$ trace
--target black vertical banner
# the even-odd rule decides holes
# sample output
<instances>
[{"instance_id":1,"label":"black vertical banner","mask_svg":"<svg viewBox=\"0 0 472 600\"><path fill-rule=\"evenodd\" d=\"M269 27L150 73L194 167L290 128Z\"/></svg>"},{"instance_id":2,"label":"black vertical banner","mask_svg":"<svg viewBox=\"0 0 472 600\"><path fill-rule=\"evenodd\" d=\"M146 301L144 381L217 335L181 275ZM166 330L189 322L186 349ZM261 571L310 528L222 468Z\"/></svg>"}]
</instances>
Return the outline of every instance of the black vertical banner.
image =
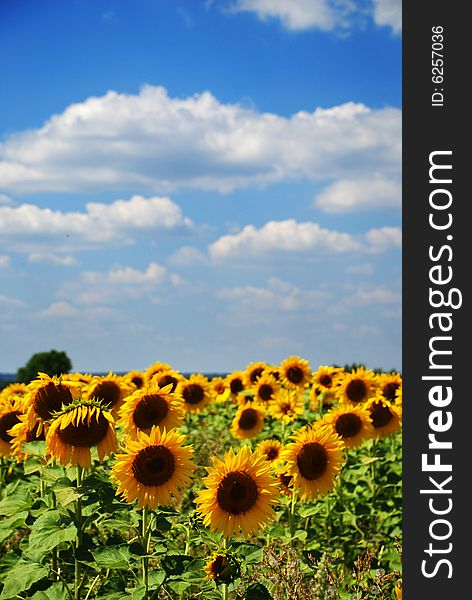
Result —
<instances>
[{"instance_id":1,"label":"black vertical banner","mask_svg":"<svg viewBox=\"0 0 472 600\"><path fill-rule=\"evenodd\" d=\"M471 517L472 499L468 483L471 479L472 432L470 379L472 375L471 351L468 342L472 332L468 283L472 253L471 192L466 183L472 174L472 157L467 143L471 130L470 104L467 100L471 69L469 65L471 32L466 15L467 3L432 0L403 2L403 312L404 447L403 482L404 545L403 554L403 597L408 600L472 598L468 542L472 535Z\"/></svg>"}]
</instances>

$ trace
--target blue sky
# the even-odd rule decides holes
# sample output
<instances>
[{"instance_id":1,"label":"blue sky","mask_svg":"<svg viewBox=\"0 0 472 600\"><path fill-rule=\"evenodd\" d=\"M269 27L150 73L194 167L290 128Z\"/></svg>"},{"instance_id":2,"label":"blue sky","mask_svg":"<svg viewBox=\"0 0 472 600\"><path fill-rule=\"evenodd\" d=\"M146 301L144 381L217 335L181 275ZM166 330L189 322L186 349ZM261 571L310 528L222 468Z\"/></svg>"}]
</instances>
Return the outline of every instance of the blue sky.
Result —
<instances>
[{"instance_id":1,"label":"blue sky","mask_svg":"<svg viewBox=\"0 0 472 600\"><path fill-rule=\"evenodd\" d=\"M91 372L142 369L159 359L182 371L232 371L257 360L276 363L294 354L307 358L312 366L359 361L373 367L401 369L401 3L397 0L225 0L181 2L166 0L7 1L0 5L0 334L0 372L14 372L35 352L56 348L68 352L75 370Z\"/></svg>"}]
</instances>

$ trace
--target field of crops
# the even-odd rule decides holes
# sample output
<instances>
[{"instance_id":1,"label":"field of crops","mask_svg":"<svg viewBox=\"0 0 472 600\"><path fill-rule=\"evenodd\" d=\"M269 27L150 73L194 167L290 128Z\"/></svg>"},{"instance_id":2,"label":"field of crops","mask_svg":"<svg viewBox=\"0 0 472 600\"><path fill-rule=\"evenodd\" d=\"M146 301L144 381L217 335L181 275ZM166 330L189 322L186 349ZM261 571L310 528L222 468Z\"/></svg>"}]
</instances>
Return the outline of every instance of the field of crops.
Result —
<instances>
[{"instance_id":1,"label":"field of crops","mask_svg":"<svg viewBox=\"0 0 472 600\"><path fill-rule=\"evenodd\" d=\"M167 364L156 362L143 371L95 376L79 372L50 377L41 373L29 385L13 383L0 392L0 600L27 598L38 600L155 600L159 599L248 600L401 599L401 447L402 383L400 373L372 371L358 365L348 367L320 366L316 371L306 360L292 355L277 365L251 363L245 370L210 379L196 372L185 377Z\"/></svg>"}]
</instances>

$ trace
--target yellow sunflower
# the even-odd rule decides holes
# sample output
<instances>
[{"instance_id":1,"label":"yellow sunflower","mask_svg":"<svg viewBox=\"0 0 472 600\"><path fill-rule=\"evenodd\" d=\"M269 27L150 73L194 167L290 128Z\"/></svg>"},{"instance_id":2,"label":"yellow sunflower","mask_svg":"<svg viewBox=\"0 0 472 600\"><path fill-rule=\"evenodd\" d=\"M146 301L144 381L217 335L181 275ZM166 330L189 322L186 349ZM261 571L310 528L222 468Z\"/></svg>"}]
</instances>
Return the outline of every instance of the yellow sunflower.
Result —
<instances>
[{"instance_id":1,"label":"yellow sunflower","mask_svg":"<svg viewBox=\"0 0 472 600\"><path fill-rule=\"evenodd\" d=\"M365 440L373 436L373 429L369 411L363 406L356 406L342 405L340 408L330 410L323 418L322 422L331 426L336 433L342 438L347 448L352 448L359 445Z\"/></svg>"},{"instance_id":2,"label":"yellow sunflower","mask_svg":"<svg viewBox=\"0 0 472 600\"><path fill-rule=\"evenodd\" d=\"M280 365L281 382L287 387L292 388L304 388L309 385L311 374L311 370L308 361L297 356L293 356L284 360Z\"/></svg>"},{"instance_id":3,"label":"yellow sunflower","mask_svg":"<svg viewBox=\"0 0 472 600\"><path fill-rule=\"evenodd\" d=\"M112 467L110 478L118 484L117 493L130 503L137 499L138 509L146 507L153 510L159 505L169 505L172 496L178 498L189 483L194 467L191 458L193 451L192 446L184 446L185 437L174 430L168 431L153 427L149 435L138 431L138 440L127 440L124 454L116 455L116 464Z\"/></svg>"},{"instance_id":4,"label":"yellow sunflower","mask_svg":"<svg viewBox=\"0 0 472 600\"><path fill-rule=\"evenodd\" d=\"M365 402L375 394L376 388L375 377L374 372L363 367L359 367L350 373L346 373L339 381L338 388L338 395L342 402L346 402L355 405L359 405Z\"/></svg>"},{"instance_id":5,"label":"yellow sunflower","mask_svg":"<svg viewBox=\"0 0 472 600\"><path fill-rule=\"evenodd\" d=\"M338 367L328 366L319 366L318 370L312 374L312 385L316 387L319 392L323 392L327 390L331 390L334 386L335 387L338 380L343 369Z\"/></svg>"},{"instance_id":6,"label":"yellow sunflower","mask_svg":"<svg viewBox=\"0 0 472 600\"><path fill-rule=\"evenodd\" d=\"M70 404L79 397L82 383L70 380L65 381L60 377L55 376L51 377L43 373L39 373L38 378L27 385L28 393L24 399L24 405L27 416L29 429L33 430L36 424L39 423L39 434L46 421L50 420L54 414L60 411L62 407Z\"/></svg>"},{"instance_id":7,"label":"yellow sunflower","mask_svg":"<svg viewBox=\"0 0 472 600\"><path fill-rule=\"evenodd\" d=\"M176 391L182 398L185 411L190 412L199 412L211 401L210 388L209 383L207 378L201 374L191 374L188 379L184 379L178 383Z\"/></svg>"},{"instance_id":8,"label":"yellow sunflower","mask_svg":"<svg viewBox=\"0 0 472 600\"><path fill-rule=\"evenodd\" d=\"M228 555L215 552L212 558L206 562L204 569L206 573L206 579L213 580L217 583L228 583L234 580L239 573L239 566L233 557Z\"/></svg>"},{"instance_id":9,"label":"yellow sunflower","mask_svg":"<svg viewBox=\"0 0 472 600\"><path fill-rule=\"evenodd\" d=\"M230 391L230 396L233 398L237 398L240 393L246 389L245 382L245 375L244 371L234 371L227 376L226 381Z\"/></svg>"},{"instance_id":10,"label":"yellow sunflower","mask_svg":"<svg viewBox=\"0 0 472 600\"><path fill-rule=\"evenodd\" d=\"M275 439L267 439L269 440L264 440L258 443L255 451L263 455L266 461L274 467L278 465L280 461L280 457L283 447L282 443Z\"/></svg>"},{"instance_id":11,"label":"yellow sunflower","mask_svg":"<svg viewBox=\"0 0 472 600\"><path fill-rule=\"evenodd\" d=\"M280 388L280 385L273 375L269 373L264 372L258 379L255 384L251 387L251 391L254 395L255 399L259 402L263 403L267 403L271 401Z\"/></svg>"},{"instance_id":12,"label":"yellow sunflower","mask_svg":"<svg viewBox=\"0 0 472 600\"><path fill-rule=\"evenodd\" d=\"M74 373L69 373L61 375L62 381L68 381L77 382L83 386L87 385L92 381L93 377L91 374L76 372Z\"/></svg>"},{"instance_id":13,"label":"yellow sunflower","mask_svg":"<svg viewBox=\"0 0 472 600\"><path fill-rule=\"evenodd\" d=\"M396 600L402 600L402 579L399 579L395 587Z\"/></svg>"},{"instance_id":14,"label":"yellow sunflower","mask_svg":"<svg viewBox=\"0 0 472 600\"><path fill-rule=\"evenodd\" d=\"M275 512L271 505L277 502L278 493L277 484L272 474L272 470L263 456L253 452L245 445L235 454L232 448L225 454L223 461L215 457L211 457L213 466L207 468L208 474L203 480L206 488L199 492L195 501L197 505L197 512L202 515L204 524L209 526L211 530L216 530L222 533L227 537L241 531L246 535L254 534L270 520L274 518Z\"/></svg>"},{"instance_id":15,"label":"yellow sunflower","mask_svg":"<svg viewBox=\"0 0 472 600\"><path fill-rule=\"evenodd\" d=\"M314 499L320 494L325 494L333 489L336 476L340 471L344 462L344 442L330 427L323 426L319 427L304 427L293 435L294 442L287 445L282 452L281 458L286 464L285 473L293 477L293 488L299 491L302 499Z\"/></svg>"},{"instance_id":16,"label":"yellow sunflower","mask_svg":"<svg viewBox=\"0 0 472 600\"><path fill-rule=\"evenodd\" d=\"M245 404L240 405L233 419L230 430L233 437L241 439L247 439L255 437L264 427L264 419L265 411L258 403L246 402Z\"/></svg>"},{"instance_id":17,"label":"yellow sunflower","mask_svg":"<svg viewBox=\"0 0 472 600\"><path fill-rule=\"evenodd\" d=\"M150 378L148 380L148 384L157 384L161 388L170 385L173 386L171 390L173 393L176 389L179 382L184 380L184 377L178 372L174 370L170 369L168 370L163 370L156 373Z\"/></svg>"},{"instance_id":18,"label":"yellow sunflower","mask_svg":"<svg viewBox=\"0 0 472 600\"><path fill-rule=\"evenodd\" d=\"M12 438L11 441L11 451L13 455L19 461L24 460L27 456L23 450L23 444L28 442L37 441L45 441L45 436L44 427L40 428L40 424L38 421L31 430L26 415L19 415L19 422L12 427L9 432Z\"/></svg>"},{"instance_id":19,"label":"yellow sunflower","mask_svg":"<svg viewBox=\"0 0 472 600\"><path fill-rule=\"evenodd\" d=\"M153 426L168 430L179 427L184 417L183 399L177 394L172 392L172 383L161 388L155 383L137 390L125 399L119 411L119 425L123 428L123 432L136 438L138 430L149 433Z\"/></svg>"},{"instance_id":20,"label":"yellow sunflower","mask_svg":"<svg viewBox=\"0 0 472 600\"><path fill-rule=\"evenodd\" d=\"M378 389L381 395L388 401L394 404L396 400L398 392L401 392L402 388L402 378L400 374L396 373L383 373L377 376Z\"/></svg>"},{"instance_id":21,"label":"yellow sunflower","mask_svg":"<svg viewBox=\"0 0 472 600\"><path fill-rule=\"evenodd\" d=\"M26 384L22 383L13 383L8 385L0 391L0 402L3 400L7 400L11 397L19 398L18 397L24 398L28 392Z\"/></svg>"},{"instance_id":22,"label":"yellow sunflower","mask_svg":"<svg viewBox=\"0 0 472 600\"><path fill-rule=\"evenodd\" d=\"M11 430L16 424L20 423L20 417L23 413L21 404L13 402L10 399L6 400L4 398L0 405L0 457L8 457L12 451L12 443L13 437L11 434Z\"/></svg>"},{"instance_id":23,"label":"yellow sunflower","mask_svg":"<svg viewBox=\"0 0 472 600\"><path fill-rule=\"evenodd\" d=\"M311 407L314 412L322 411L325 409L330 409L334 407L337 403L338 399L336 388L326 389L320 392L320 388L314 384L310 387L309 402Z\"/></svg>"},{"instance_id":24,"label":"yellow sunflower","mask_svg":"<svg viewBox=\"0 0 472 600\"><path fill-rule=\"evenodd\" d=\"M46 435L46 451L54 459L64 466L69 465L87 468L91 467L91 455L90 448L96 446L100 463L102 462L105 456L117 451L117 443L114 420L111 414L98 402L94 400L79 400L64 408L51 424Z\"/></svg>"},{"instance_id":25,"label":"yellow sunflower","mask_svg":"<svg viewBox=\"0 0 472 600\"><path fill-rule=\"evenodd\" d=\"M280 471L277 475L277 483L280 490L283 494L290 497L293 493L293 476L289 474L285 471Z\"/></svg>"},{"instance_id":26,"label":"yellow sunflower","mask_svg":"<svg viewBox=\"0 0 472 600\"><path fill-rule=\"evenodd\" d=\"M367 402L365 406L370 416L374 432L374 437L378 438L383 437L400 430L401 426L402 416L401 405L394 405L380 396L376 396Z\"/></svg>"},{"instance_id":27,"label":"yellow sunflower","mask_svg":"<svg viewBox=\"0 0 472 600\"><path fill-rule=\"evenodd\" d=\"M226 382L225 378L221 377L214 377L210 380L209 385L211 398L216 402L225 402L229 398L230 394L230 390Z\"/></svg>"},{"instance_id":28,"label":"yellow sunflower","mask_svg":"<svg viewBox=\"0 0 472 600\"><path fill-rule=\"evenodd\" d=\"M155 374L159 372L172 370L172 368L169 364L158 361L148 367L145 372L146 380L150 381Z\"/></svg>"},{"instance_id":29,"label":"yellow sunflower","mask_svg":"<svg viewBox=\"0 0 472 600\"><path fill-rule=\"evenodd\" d=\"M302 396L298 390L294 389L280 389L276 394L273 400L269 404L268 408L271 416L280 421L287 424L292 422L299 416L303 414L304 410L304 405Z\"/></svg>"},{"instance_id":30,"label":"yellow sunflower","mask_svg":"<svg viewBox=\"0 0 472 600\"><path fill-rule=\"evenodd\" d=\"M140 389L144 386L146 382L146 378L145 373L139 370L132 370L123 375L123 379L127 382L131 383L135 389Z\"/></svg>"},{"instance_id":31,"label":"yellow sunflower","mask_svg":"<svg viewBox=\"0 0 472 600\"><path fill-rule=\"evenodd\" d=\"M280 373L280 369L278 366L272 365L268 365L264 370L263 374L268 375L272 375L277 382L279 382L281 377Z\"/></svg>"},{"instance_id":32,"label":"yellow sunflower","mask_svg":"<svg viewBox=\"0 0 472 600\"><path fill-rule=\"evenodd\" d=\"M257 381L266 368L267 364L261 361L257 362L251 363L246 367L245 374L245 383L246 387L250 387L254 385Z\"/></svg>"},{"instance_id":33,"label":"yellow sunflower","mask_svg":"<svg viewBox=\"0 0 472 600\"><path fill-rule=\"evenodd\" d=\"M116 375L110 371L107 375L101 376L94 376L92 380L84 390L84 399L88 400L95 399L101 402L103 406L107 408L116 417L125 397L131 394L136 389L124 377Z\"/></svg>"}]
</instances>

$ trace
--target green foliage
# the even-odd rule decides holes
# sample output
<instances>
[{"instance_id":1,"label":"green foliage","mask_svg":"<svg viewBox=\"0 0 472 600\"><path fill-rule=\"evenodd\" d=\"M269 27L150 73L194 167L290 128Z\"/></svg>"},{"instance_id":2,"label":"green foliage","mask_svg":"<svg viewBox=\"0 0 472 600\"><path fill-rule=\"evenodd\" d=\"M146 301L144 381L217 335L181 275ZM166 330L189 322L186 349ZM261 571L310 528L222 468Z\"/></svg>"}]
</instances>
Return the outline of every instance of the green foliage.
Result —
<instances>
[{"instance_id":1,"label":"green foliage","mask_svg":"<svg viewBox=\"0 0 472 600\"><path fill-rule=\"evenodd\" d=\"M64 351L58 351L54 349L47 352L42 352L33 354L26 364L18 369L17 374L17 382L28 383L36 378L39 372L43 372L50 376L64 374L68 373L72 368L72 363L70 359Z\"/></svg>"}]
</instances>

